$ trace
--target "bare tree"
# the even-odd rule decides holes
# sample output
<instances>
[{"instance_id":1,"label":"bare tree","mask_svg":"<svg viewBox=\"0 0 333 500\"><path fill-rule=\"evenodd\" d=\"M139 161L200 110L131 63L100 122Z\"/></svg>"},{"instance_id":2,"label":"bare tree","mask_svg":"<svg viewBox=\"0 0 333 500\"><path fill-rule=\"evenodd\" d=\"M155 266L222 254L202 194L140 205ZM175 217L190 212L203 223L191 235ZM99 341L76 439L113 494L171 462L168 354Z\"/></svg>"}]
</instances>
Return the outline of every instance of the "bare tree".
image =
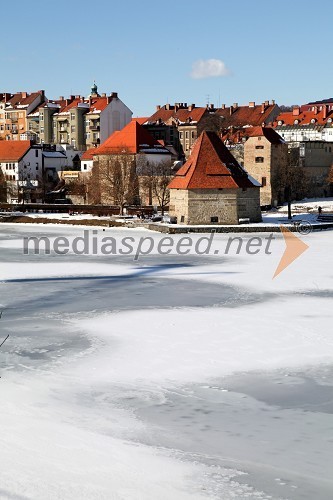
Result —
<instances>
[{"instance_id":1,"label":"bare tree","mask_svg":"<svg viewBox=\"0 0 333 500\"><path fill-rule=\"evenodd\" d=\"M287 162L285 165L278 167L272 177L272 183L279 203L286 201L291 201L292 199L299 200L303 198L307 195L309 188L309 180L303 167L300 162L299 151L299 147L289 148Z\"/></svg>"},{"instance_id":2,"label":"bare tree","mask_svg":"<svg viewBox=\"0 0 333 500\"><path fill-rule=\"evenodd\" d=\"M119 211L122 215L127 204L133 204L136 200L138 196L138 185L136 173L136 168L135 155L128 152L126 148L120 146L119 151L114 151L108 155L100 155L92 170L91 183L98 183L98 188L95 189L96 195L100 199L100 203L108 203L119 206Z\"/></svg>"},{"instance_id":3,"label":"bare tree","mask_svg":"<svg viewBox=\"0 0 333 500\"><path fill-rule=\"evenodd\" d=\"M7 186L6 179L0 167L0 202L2 203L6 203L7 201Z\"/></svg>"},{"instance_id":4,"label":"bare tree","mask_svg":"<svg viewBox=\"0 0 333 500\"><path fill-rule=\"evenodd\" d=\"M223 131L223 127L224 117L216 113L208 113L201 119L197 127L197 136L199 137L203 131L208 131L215 132L220 137Z\"/></svg>"},{"instance_id":5,"label":"bare tree","mask_svg":"<svg viewBox=\"0 0 333 500\"><path fill-rule=\"evenodd\" d=\"M156 203L161 209L162 213L163 214L170 201L170 193L168 186L173 176L172 171L172 163L168 159L155 164L148 162L144 168L140 169L141 177L141 184L142 188L146 193L148 197L148 204L152 205Z\"/></svg>"}]
</instances>

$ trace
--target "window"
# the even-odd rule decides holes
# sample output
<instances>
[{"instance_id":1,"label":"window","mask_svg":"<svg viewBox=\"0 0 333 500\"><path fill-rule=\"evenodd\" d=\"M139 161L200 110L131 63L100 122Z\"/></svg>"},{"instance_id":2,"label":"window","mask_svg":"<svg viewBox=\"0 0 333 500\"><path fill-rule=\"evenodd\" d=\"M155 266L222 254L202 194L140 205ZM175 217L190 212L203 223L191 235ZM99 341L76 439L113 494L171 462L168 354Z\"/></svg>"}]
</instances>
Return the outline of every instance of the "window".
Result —
<instances>
[{"instance_id":1,"label":"window","mask_svg":"<svg viewBox=\"0 0 333 500\"><path fill-rule=\"evenodd\" d=\"M75 132L75 127L73 124L71 127L71 131L72 133Z\"/></svg>"},{"instance_id":2,"label":"window","mask_svg":"<svg viewBox=\"0 0 333 500\"><path fill-rule=\"evenodd\" d=\"M183 214L181 217L181 222L185 222L185 217Z\"/></svg>"},{"instance_id":3,"label":"window","mask_svg":"<svg viewBox=\"0 0 333 500\"><path fill-rule=\"evenodd\" d=\"M183 132L179 132L179 138L182 139L183 139Z\"/></svg>"},{"instance_id":4,"label":"window","mask_svg":"<svg viewBox=\"0 0 333 500\"><path fill-rule=\"evenodd\" d=\"M185 138L188 139L189 137L189 133L187 130L185 133Z\"/></svg>"},{"instance_id":5,"label":"window","mask_svg":"<svg viewBox=\"0 0 333 500\"><path fill-rule=\"evenodd\" d=\"M255 157L255 162L258 163L262 163L264 162L264 158L262 157Z\"/></svg>"},{"instance_id":6,"label":"window","mask_svg":"<svg viewBox=\"0 0 333 500\"><path fill-rule=\"evenodd\" d=\"M38 157L38 151L36 148L35 153L35 157Z\"/></svg>"},{"instance_id":7,"label":"window","mask_svg":"<svg viewBox=\"0 0 333 500\"><path fill-rule=\"evenodd\" d=\"M71 120L74 120L75 118L75 113L71 113L70 116Z\"/></svg>"},{"instance_id":8,"label":"window","mask_svg":"<svg viewBox=\"0 0 333 500\"><path fill-rule=\"evenodd\" d=\"M44 115L42 114L40 114L40 121L43 121L44 119Z\"/></svg>"},{"instance_id":9,"label":"window","mask_svg":"<svg viewBox=\"0 0 333 500\"><path fill-rule=\"evenodd\" d=\"M260 145L258 145L254 147L256 148L254 149L264 149L264 146Z\"/></svg>"},{"instance_id":10,"label":"window","mask_svg":"<svg viewBox=\"0 0 333 500\"><path fill-rule=\"evenodd\" d=\"M84 164L84 170L87 170L87 164Z\"/></svg>"},{"instance_id":11,"label":"window","mask_svg":"<svg viewBox=\"0 0 333 500\"><path fill-rule=\"evenodd\" d=\"M212 216L210 219L211 223L218 223L218 217L216 216Z\"/></svg>"},{"instance_id":12,"label":"window","mask_svg":"<svg viewBox=\"0 0 333 500\"><path fill-rule=\"evenodd\" d=\"M267 185L266 178L267 177L262 177L262 178L261 182L263 188L264 187Z\"/></svg>"}]
</instances>

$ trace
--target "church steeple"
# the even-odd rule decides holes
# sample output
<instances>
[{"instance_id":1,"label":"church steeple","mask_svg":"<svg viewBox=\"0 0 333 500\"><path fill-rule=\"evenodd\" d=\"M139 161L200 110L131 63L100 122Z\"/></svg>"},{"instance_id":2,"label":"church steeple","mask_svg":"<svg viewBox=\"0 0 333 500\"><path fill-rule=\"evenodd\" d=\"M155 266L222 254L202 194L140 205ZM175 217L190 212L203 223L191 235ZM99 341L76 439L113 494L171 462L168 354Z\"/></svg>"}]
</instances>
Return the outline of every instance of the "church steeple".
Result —
<instances>
[{"instance_id":1,"label":"church steeple","mask_svg":"<svg viewBox=\"0 0 333 500\"><path fill-rule=\"evenodd\" d=\"M99 96L98 92L98 88L96 84L95 79L94 82L91 88L91 96Z\"/></svg>"}]
</instances>

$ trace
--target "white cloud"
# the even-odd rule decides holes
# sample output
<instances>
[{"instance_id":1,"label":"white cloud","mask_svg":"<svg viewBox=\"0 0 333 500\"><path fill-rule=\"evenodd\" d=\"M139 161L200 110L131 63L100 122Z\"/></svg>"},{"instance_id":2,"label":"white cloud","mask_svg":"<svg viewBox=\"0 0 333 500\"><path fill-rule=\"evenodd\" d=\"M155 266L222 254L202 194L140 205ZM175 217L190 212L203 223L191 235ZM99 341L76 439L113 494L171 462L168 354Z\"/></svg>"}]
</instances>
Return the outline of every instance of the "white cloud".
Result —
<instances>
[{"instance_id":1,"label":"white cloud","mask_svg":"<svg viewBox=\"0 0 333 500\"><path fill-rule=\"evenodd\" d=\"M191 76L194 79L199 79L215 77L226 76L230 74L230 72L223 61L218 59L212 59L202 60L203 59L193 62Z\"/></svg>"}]
</instances>

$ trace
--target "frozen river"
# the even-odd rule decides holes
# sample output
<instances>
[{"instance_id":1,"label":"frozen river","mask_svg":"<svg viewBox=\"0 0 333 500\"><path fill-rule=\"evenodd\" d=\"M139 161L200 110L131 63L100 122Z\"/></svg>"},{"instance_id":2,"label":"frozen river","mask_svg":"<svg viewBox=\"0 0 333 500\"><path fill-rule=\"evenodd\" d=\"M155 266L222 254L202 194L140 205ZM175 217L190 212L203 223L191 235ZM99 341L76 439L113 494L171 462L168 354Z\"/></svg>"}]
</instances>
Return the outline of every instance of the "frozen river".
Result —
<instances>
[{"instance_id":1,"label":"frozen river","mask_svg":"<svg viewBox=\"0 0 333 500\"><path fill-rule=\"evenodd\" d=\"M304 239L310 248L276 279L271 279L284 249L282 237L274 241L271 254L189 255L150 255L134 261L132 256L111 255L23 255L23 235L65 236L70 239L82 235L82 229L73 227L0 225L0 302L3 315L0 324L0 338L11 335L0 351L1 432L0 437L0 498L13 500L80 499L149 500L256 499L325 500L333 497L332 465L333 427L332 274L331 261L333 234L329 232L312 233ZM121 239L124 235L163 237L136 229L109 229L102 233ZM215 245L224 245L226 235L215 235Z\"/></svg>"}]
</instances>

